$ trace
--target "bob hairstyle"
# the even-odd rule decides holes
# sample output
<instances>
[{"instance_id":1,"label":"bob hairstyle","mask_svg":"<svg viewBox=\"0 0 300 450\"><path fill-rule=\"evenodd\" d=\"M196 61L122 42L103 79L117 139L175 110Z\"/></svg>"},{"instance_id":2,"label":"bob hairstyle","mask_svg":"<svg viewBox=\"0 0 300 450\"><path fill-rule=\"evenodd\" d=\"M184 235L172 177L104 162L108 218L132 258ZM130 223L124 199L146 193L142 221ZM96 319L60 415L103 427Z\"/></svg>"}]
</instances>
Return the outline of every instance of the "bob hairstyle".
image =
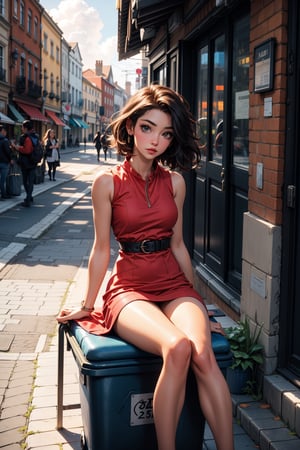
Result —
<instances>
[{"instance_id":1,"label":"bob hairstyle","mask_svg":"<svg viewBox=\"0 0 300 450\"><path fill-rule=\"evenodd\" d=\"M156 84L151 85L138 90L128 101L117 117L113 120L109 127L112 133L111 145L116 146L118 153L129 158L133 153L133 138L128 134L126 126L130 120L134 128L138 119L151 109L157 109L170 115L174 133L172 141L166 151L155 160L172 169L190 169L197 166L200 161L200 147L195 132L195 123L190 112L188 103L182 96L170 88Z\"/></svg>"}]
</instances>

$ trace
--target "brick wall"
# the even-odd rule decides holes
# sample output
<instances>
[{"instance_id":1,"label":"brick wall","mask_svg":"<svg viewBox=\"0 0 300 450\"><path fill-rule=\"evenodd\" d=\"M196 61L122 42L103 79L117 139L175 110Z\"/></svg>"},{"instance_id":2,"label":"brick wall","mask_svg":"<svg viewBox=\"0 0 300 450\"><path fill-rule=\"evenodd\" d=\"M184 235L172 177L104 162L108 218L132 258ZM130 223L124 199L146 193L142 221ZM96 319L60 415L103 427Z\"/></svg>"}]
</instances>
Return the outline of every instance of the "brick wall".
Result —
<instances>
[{"instance_id":1,"label":"brick wall","mask_svg":"<svg viewBox=\"0 0 300 450\"><path fill-rule=\"evenodd\" d=\"M286 86L287 76L286 72L287 48L287 0L256 0L251 2L250 49L251 61L249 83L250 98L249 139L249 211L259 217L273 224L278 225L282 224L282 193L284 161L286 115ZM270 38L275 38L276 42L275 47L274 89L269 92L259 94L254 92L254 48ZM256 188L256 170L258 162L263 163L263 189ZM272 117L264 117L264 101L265 97L272 98Z\"/></svg>"}]
</instances>

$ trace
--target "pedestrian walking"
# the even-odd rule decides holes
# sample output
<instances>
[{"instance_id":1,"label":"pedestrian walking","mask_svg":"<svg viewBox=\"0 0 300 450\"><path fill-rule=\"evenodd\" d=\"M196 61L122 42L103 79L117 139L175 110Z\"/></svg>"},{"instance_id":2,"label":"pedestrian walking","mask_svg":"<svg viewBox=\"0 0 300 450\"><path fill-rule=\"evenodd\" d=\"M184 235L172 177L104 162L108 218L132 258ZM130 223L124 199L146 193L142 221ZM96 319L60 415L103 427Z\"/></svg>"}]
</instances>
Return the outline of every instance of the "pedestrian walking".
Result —
<instances>
[{"instance_id":1,"label":"pedestrian walking","mask_svg":"<svg viewBox=\"0 0 300 450\"><path fill-rule=\"evenodd\" d=\"M105 162L107 159L108 143L108 139L107 134L105 131L101 136L100 139L101 145L103 149L104 155Z\"/></svg>"},{"instance_id":2,"label":"pedestrian walking","mask_svg":"<svg viewBox=\"0 0 300 450\"><path fill-rule=\"evenodd\" d=\"M200 152L192 118L184 98L171 89L161 85L151 85L136 92L111 125L113 142L118 152L126 157L123 163L100 173L94 181L92 191L95 237L89 260L87 289L81 305L73 310L63 309L56 320L63 323L69 320L77 320L83 328L96 334L106 334L112 330L123 339L143 350L161 356L163 364L155 389L153 401L153 414L159 450L175 450L176 431L184 401L188 370L192 370L196 378L201 408L214 436L218 450L234 450L233 437L231 399L226 382L217 364L211 344L211 327L206 307L202 298L194 288L192 264L183 240L182 229L185 188L184 178L176 169L190 169L197 166L200 160ZM94 309L95 302L110 261L110 228L119 242L120 250L99 309Z\"/></svg>"},{"instance_id":3,"label":"pedestrian walking","mask_svg":"<svg viewBox=\"0 0 300 450\"><path fill-rule=\"evenodd\" d=\"M56 181L56 169L60 164L60 159L59 144L58 140L55 135L55 131L52 129L48 129L44 136L43 141L45 149L45 155L47 163L49 180Z\"/></svg>"},{"instance_id":4,"label":"pedestrian walking","mask_svg":"<svg viewBox=\"0 0 300 450\"><path fill-rule=\"evenodd\" d=\"M6 182L10 164L13 164L12 151L11 152L9 141L7 137L7 130L4 125L0 125L0 182L1 200L5 200L11 197L7 194Z\"/></svg>"},{"instance_id":5,"label":"pedestrian walking","mask_svg":"<svg viewBox=\"0 0 300 450\"><path fill-rule=\"evenodd\" d=\"M22 134L20 138L19 144L11 144L13 148L19 152L18 161L21 168L24 188L26 193L26 197L21 205L25 207L30 207L33 200L33 196L32 196L34 185L35 171L37 163L33 161L31 155L33 151L33 143L30 135L36 136L35 131L34 133L32 122L29 120L25 120L22 124L21 131L22 129Z\"/></svg>"},{"instance_id":6,"label":"pedestrian walking","mask_svg":"<svg viewBox=\"0 0 300 450\"><path fill-rule=\"evenodd\" d=\"M93 140L93 144L94 142L97 153L97 161L101 160L100 159L101 142L101 135L99 130L95 135Z\"/></svg>"}]
</instances>

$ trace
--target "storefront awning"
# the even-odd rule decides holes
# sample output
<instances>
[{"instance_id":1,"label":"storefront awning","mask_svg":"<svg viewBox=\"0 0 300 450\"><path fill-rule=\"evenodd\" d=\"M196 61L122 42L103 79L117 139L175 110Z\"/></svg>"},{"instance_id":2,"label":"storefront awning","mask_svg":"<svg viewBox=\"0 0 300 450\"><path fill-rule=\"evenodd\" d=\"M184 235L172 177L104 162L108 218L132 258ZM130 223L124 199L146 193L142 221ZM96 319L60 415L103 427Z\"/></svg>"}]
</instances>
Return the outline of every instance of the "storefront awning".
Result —
<instances>
[{"instance_id":1,"label":"storefront awning","mask_svg":"<svg viewBox=\"0 0 300 450\"><path fill-rule=\"evenodd\" d=\"M17 105L29 116L31 120L39 121L47 123L49 122L46 116L44 116L40 110L36 107L19 102L17 102Z\"/></svg>"},{"instance_id":2,"label":"storefront awning","mask_svg":"<svg viewBox=\"0 0 300 450\"><path fill-rule=\"evenodd\" d=\"M118 48L119 60L126 59L137 54L143 46L145 46L155 35L161 24L165 24L175 11L177 7L179 7L183 4L183 0L173 0L172 2L168 0L140 0L132 2L131 0L122 0L120 3L118 18Z\"/></svg>"},{"instance_id":3,"label":"storefront awning","mask_svg":"<svg viewBox=\"0 0 300 450\"><path fill-rule=\"evenodd\" d=\"M13 104L8 104L8 107L10 111L15 119L17 123L21 124L25 119L24 118L21 114L15 107Z\"/></svg>"},{"instance_id":4,"label":"storefront awning","mask_svg":"<svg viewBox=\"0 0 300 450\"><path fill-rule=\"evenodd\" d=\"M54 111L51 111L46 109L45 111L47 116L48 116L56 125L65 127L65 123L58 117Z\"/></svg>"},{"instance_id":5,"label":"storefront awning","mask_svg":"<svg viewBox=\"0 0 300 450\"><path fill-rule=\"evenodd\" d=\"M0 123L3 124L8 124L13 125L16 123L13 120L4 114L0 112Z\"/></svg>"},{"instance_id":6,"label":"storefront awning","mask_svg":"<svg viewBox=\"0 0 300 450\"><path fill-rule=\"evenodd\" d=\"M78 128L82 128L82 127L77 118L75 119L74 117L70 117L69 121L69 125L76 128L76 127Z\"/></svg>"},{"instance_id":7,"label":"storefront awning","mask_svg":"<svg viewBox=\"0 0 300 450\"><path fill-rule=\"evenodd\" d=\"M87 129L89 128L89 125L84 121L82 119L76 118L76 121L79 122L82 128Z\"/></svg>"}]
</instances>

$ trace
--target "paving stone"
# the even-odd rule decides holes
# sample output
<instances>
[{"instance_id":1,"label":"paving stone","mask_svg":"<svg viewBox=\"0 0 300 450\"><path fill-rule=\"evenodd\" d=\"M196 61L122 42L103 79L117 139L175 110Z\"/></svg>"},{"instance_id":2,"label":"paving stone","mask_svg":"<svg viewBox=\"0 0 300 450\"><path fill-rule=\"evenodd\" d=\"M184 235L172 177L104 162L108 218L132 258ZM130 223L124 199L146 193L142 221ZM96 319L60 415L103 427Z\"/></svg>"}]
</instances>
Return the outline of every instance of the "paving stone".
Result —
<instances>
[{"instance_id":1,"label":"paving stone","mask_svg":"<svg viewBox=\"0 0 300 450\"><path fill-rule=\"evenodd\" d=\"M29 375L23 377L25 378L19 377L10 381L9 386L10 389L15 389L24 386L32 386L34 378L34 367L32 370L32 373Z\"/></svg>"},{"instance_id":2,"label":"paving stone","mask_svg":"<svg viewBox=\"0 0 300 450\"><path fill-rule=\"evenodd\" d=\"M300 448L299 441L284 441L282 442L272 442L269 447L268 450L299 450Z\"/></svg>"},{"instance_id":3,"label":"paving stone","mask_svg":"<svg viewBox=\"0 0 300 450\"><path fill-rule=\"evenodd\" d=\"M20 404L20 405L4 408L3 409L1 413L1 420L3 419L12 418L18 416L24 416L27 412L28 408L28 404Z\"/></svg>"},{"instance_id":4,"label":"paving stone","mask_svg":"<svg viewBox=\"0 0 300 450\"><path fill-rule=\"evenodd\" d=\"M57 445L65 443L69 443L69 444L73 443L80 442L81 429L73 429L72 431L64 429L60 431L51 431L43 433L38 433L28 436L27 440L27 444L29 449L35 449L33 448L41 449L45 445Z\"/></svg>"},{"instance_id":5,"label":"paving stone","mask_svg":"<svg viewBox=\"0 0 300 450\"><path fill-rule=\"evenodd\" d=\"M13 397L17 397L21 400L21 396L26 394L28 397L28 394L30 394L32 390L32 380L30 384L24 384L17 387L13 389L8 389L6 395L6 399L9 399Z\"/></svg>"},{"instance_id":6,"label":"paving stone","mask_svg":"<svg viewBox=\"0 0 300 450\"><path fill-rule=\"evenodd\" d=\"M0 337L0 350L1 352L5 352L9 351L10 348L14 338L14 335L6 334L5 335L1 334Z\"/></svg>"},{"instance_id":7,"label":"paving stone","mask_svg":"<svg viewBox=\"0 0 300 450\"><path fill-rule=\"evenodd\" d=\"M54 407L43 408L33 409L30 415L30 422L40 420L46 420L52 418L56 418L57 412L57 408L53 406Z\"/></svg>"},{"instance_id":8,"label":"paving stone","mask_svg":"<svg viewBox=\"0 0 300 450\"><path fill-rule=\"evenodd\" d=\"M2 405L3 408L6 409L13 408L19 405L28 405L28 404L30 400L30 391L22 394L16 395L5 396L5 399Z\"/></svg>"},{"instance_id":9,"label":"paving stone","mask_svg":"<svg viewBox=\"0 0 300 450\"><path fill-rule=\"evenodd\" d=\"M73 445L65 444L63 446L63 450L82 450L82 447L80 442L76 442L76 443L71 444Z\"/></svg>"},{"instance_id":10,"label":"paving stone","mask_svg":"<svg viewBox=\"0 0 300 450\"><path fill-rule=\"evenodd\" d=\"M9 431L14 429L18 429L24 426L26 422L26 418L23 416L16 416L6 419L1 419L0 424L0 433L4 432L5 431Z\"/></svg>"},{"instance_id":11,"label":"paving stone","mask_svg":"<svg viewBox=\"0 0 300 450\"><path fill-rule=\"evenodd\" d=\"M299 439L293 434L291 432L288 428L278 428L280 429L265 430L261 430L259 444L263 449L270 449L270 444L277 445L280 443L284 442L285 444L284 450L288 450L290 445L291 441L297 442L298 448L300 448L299 443Z\"/></svg>"},{"instance_id":12,"label":"paving stone","mask_svg":"<svg viewBox=\"0 0 300 450\"><path fill-rule=\"evenodd\" d=\"M23 438L23 433L20 432L19 429L12 429L14 430L4 431L1 434L1 447L13 444L21 443L21 442Z\"/></svg>"}]
</instances>

